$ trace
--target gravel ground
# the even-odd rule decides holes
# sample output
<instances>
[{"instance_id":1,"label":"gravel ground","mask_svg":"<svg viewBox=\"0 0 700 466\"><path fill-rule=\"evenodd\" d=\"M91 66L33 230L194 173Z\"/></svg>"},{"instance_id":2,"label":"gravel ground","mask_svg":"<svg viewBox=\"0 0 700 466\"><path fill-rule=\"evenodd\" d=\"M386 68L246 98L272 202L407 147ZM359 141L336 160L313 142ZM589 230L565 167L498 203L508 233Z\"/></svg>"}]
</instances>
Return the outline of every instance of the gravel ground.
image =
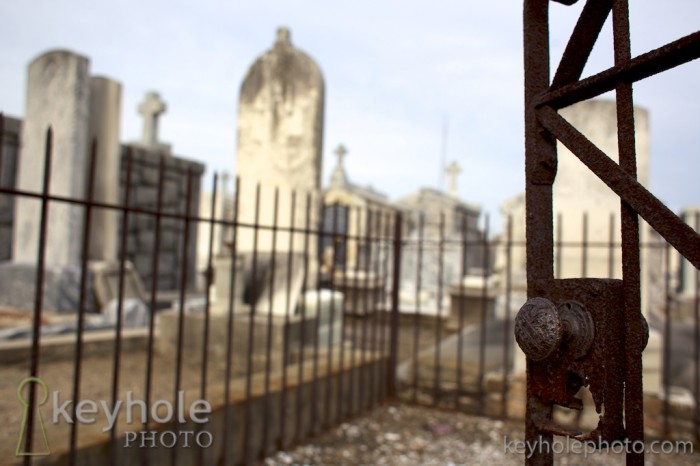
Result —
<instances>
[{"instance_id":1,"label":"gravel ground","mask_svg":"<svg viewBox=\"0 0 700 466\"><path fill-rule=\"evenodd\" d=\"M388 405L376 409L364 417L342 424L330 431L293 450L278 453L264 461L264 466L293 465L421 465L425 466L486 464L501 465L524 465L524 455L515 451L517 444L525 438L522 422L493 420L463 414L407 405ZM562 465L590 464L595 465L625 465L625 459L623 454L597 452L586 457L582 454L555 455L555 464ZM700 454L646 454L646 465L700 465Z\"/></svg>"}]
</instances>

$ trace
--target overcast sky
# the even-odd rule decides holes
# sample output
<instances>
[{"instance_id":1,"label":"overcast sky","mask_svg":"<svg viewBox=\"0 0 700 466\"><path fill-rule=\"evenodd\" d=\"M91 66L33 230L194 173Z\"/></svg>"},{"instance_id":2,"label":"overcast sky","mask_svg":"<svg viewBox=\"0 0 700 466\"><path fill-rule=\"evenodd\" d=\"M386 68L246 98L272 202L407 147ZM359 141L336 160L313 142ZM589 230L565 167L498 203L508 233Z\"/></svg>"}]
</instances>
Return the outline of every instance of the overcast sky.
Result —
<instances>
[{"instance_id":1,"label":"overcast sky","mask_svg":"<svg viewBox=\"0 0 700 466\"><path fill-rule=\"evenodd\" d=\"M438 187L444 140L447 163L456 160L463 168L458 187L463 200L481 205L495 217L502 202L524 189L523 90L521 1L438 0L434 1L281 1L65 0L0 1L3 30L0 45L0 111L19 117L24 113L26 64L48 49L67 48L90 57L92 74L109 76L123 84L121 140L139 139L142 124L136 109L146 90L157 90L169 106L161 124L161 140L172 144L176 154L204 161L210 170L233 170L235 162L237 102L241 81L252 62L273 44L276 28L284 24L292 30L292 42L317 60L325 77L324 185L335 162L333 149L341 142L349 149L345 167L353 183L371 185L395 199L424 186ZM700 202L700 63L694 62L635 86L636 103L650 110L651 189L674 210ZM634 0L631 5L633 55L637 55L700 29L700 0ZM552 3L552 42L554 61L558 60L582 5L568 7ZM613 63L609 23L584 74L600 71ZM447 137L443 139L443 124L447 121Z\"/></svg>"}]
</instances>

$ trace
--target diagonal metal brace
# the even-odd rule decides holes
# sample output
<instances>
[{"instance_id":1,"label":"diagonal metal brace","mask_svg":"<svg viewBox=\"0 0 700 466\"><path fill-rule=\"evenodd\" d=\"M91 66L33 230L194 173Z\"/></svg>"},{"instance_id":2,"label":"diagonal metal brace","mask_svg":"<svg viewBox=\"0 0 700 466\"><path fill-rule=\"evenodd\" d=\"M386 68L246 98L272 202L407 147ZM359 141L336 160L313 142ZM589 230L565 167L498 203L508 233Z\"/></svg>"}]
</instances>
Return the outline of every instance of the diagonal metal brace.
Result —
<instances>
[{"instance_id":1,"label":"diagonal metal brace","mask_svg":"<svg viewBox=\"0 0 700 466\"><path fill-rule=\"evenodd\" d=\"M573 153L614 192L643 218L679 252L697 268L700 268L700 236L643 186L603 152L553 109L549 107L543 107L536 110L539 122Z\"/></svg>"},{"instance_id":2,"label":"diagonal metal brace","mask_svg":"<svg viewBox=\"0 0 700 466\"><path fill-rule=\"evenodd\" d=\"M601 30L612 9L612 0L588 0L585 5L568 43L550 87L550 91L579 80L592 50L597 40Z\"/></svg>"},{"instance_id":3,"label":"diagonal metal brace","mask_svg":"<svg viewBox=\"0 0 700 466\"><path fill-rule=\"evenodd\" d=\"M562 108L584 100L592 98L609 91L614 90L619 82L636 82L696 59L700 58L700 31L688 35L666 45L636 57L624 64L618 65L579 81L564 84L564 77L558 77L556 83L562 87L554 87L536 97L535 106L551 105L556 108Z\"/></svg>"}]
</instances>

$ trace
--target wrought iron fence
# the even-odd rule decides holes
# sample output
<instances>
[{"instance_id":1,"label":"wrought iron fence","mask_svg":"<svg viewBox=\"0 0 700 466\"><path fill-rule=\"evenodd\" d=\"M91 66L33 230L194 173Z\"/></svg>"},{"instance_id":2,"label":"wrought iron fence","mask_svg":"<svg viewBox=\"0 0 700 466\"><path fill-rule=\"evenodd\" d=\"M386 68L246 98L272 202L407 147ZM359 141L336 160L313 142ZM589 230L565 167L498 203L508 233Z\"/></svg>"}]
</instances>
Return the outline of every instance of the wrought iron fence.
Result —
<instances>
[{"instance_id":1,"label":"wrought iron fence","mask_svg":"<svg viewBox=\"0 0 700 466\"><path fill-rule=\"evenodd\" d=\"M512 319L525 298L525 241L512 233L520 219L508 217L504 233L492 236L487 215L480 230L469 225L465 216L453 219L459 228L446 233L444 213L436 225L427 225L424 215L410 223L402 211L351 206L324 206L320 194L272 191L268 220L261 220L262 186L257 186L255 199L240 199L240 180L236 185L231 218L220 218L215 212L221 184L214 174L210 216L200 217L193 203L193 172L189 172L183 212L163 211L164 156L160 158L157 201L152 208L134 207L128 181L121 201L113 204L92 200L97 145L93 143L85 198L77 199L51 193L51 170L41 170L42 192L28 192L12 186L0 186L0 196L35 199L42 206L37 224L40 233L32 284L32 300L18 316L32 318L27 332L0 346L4 372L13 392L19 389L20 405L10 396L0 403L0 411L23 414L14 424L8 421L1 451L10 463L31 464L39 453L51 453L41 461L111 464L249 464L391 399L499 417L523 417L525 404L524 355L520 360L513 343ZM657 435L691 435L697 442L700 419L697 401L691 415L680 416L671 396L674 319L693 329L694 352L686 357L693 377L686 388L695 401L700 394L698 276L695 269L694 286L677 278L683 269L667 244L658 238L640 246L654 256L660 298L649 306L663 318L653 324L663 336L663 385L655 396L661 413L655 417ZM72 239L83 247L77 280L68 285L77 288L76 308L68 315L47 314L44 298L55 283L47 280L54 265L46 263L47 233L51 223L51 205L67 204L82 211L83 223ZM615 217L611 217L607 241L589 240L587 216L583 214L581 241L564 241L564 224L559 216L554 239L555 276L563 278L574 269L585 277L604 269L611 277L620 273ZM90 262L91 218L96 210L111 210L120 214L119 253L112 269L113 299L112 320L103 321L93 290L99 273ZM129 261L128 224L134 215L146 216L154 222L150 281L133 287L136 274ZM182 225L178 240L183 252L177 293L164 296L158 285L162 223L167 220ZM208 225L204 291L194 289L186 252L195 239L192 226ZM674 304L678 284L691 291L685 316ZM244 222L236 215L241 202L252 203L254 221ZM44 167L52 167L52 135L48 130ZM218 251L214 226L226 229L224 249ZM52 423L41 415L51 387ZM131 155L125 155L125 177L132 177ZM281 203L287 203L288 218L281 218ZM133 325L130 312L142 319Z\"/></svg>"}]
</instances>

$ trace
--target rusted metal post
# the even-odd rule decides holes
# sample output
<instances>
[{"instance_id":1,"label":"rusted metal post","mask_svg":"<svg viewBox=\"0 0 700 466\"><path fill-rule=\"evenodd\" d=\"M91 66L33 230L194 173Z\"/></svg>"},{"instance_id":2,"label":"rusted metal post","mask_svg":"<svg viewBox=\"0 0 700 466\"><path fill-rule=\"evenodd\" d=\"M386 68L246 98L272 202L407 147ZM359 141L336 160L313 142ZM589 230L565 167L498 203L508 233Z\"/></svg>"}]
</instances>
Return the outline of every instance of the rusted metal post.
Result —
<instances>
[{"instance_id":1,"label":"rusted metal post","mask_svg":"<svg viewBox=\"0 0 700 466\"><path fill-rule=\"evenodd\" d=\"M538 279L553 279L552 252L553 246L552 185L557 169L556 146L554 139L540 136L542 129L536 116L535 97L549 88L549 0L525 0L524 5L525 131L526 136L525 153L526 175L526 212L527 270L528 297L536 297L536 292L532 285ZM553 437L551 433L541 432L536 423L538 417L545 422L552 422L552 405L545 402L537 396L531 376L533 361L527 360L528 379L526 390L526 443L537 447L534 453L525 460L528 466L544 466L553 464L552 445Z\"/></svg>"},{"instance_id":2,"label":"rusted metal post","mask_svg":"<svg viewBox=\"0 0 700 466\"><path fill-rule=\"evenodd\" d=\"M637 211L628 203L621 199L622 251L622 264L626 358L625 387L625 404L626 428L627 438L633 442L643 442L644 438L642 375L642 354L643 346L636 341L641 332L641 297L639 231L639 221ZM632 88L632 83L620 80L616 87L618 142L619 163L621 168L636 180L637 174L635 143L635 127ZM616 67L628 64L631 59L630 33L628 0L613 0L612 7L614 46L614 60ZM642 465L644 461L644 450L639 453L627 451L627 465Z\"/></svg>"}]
</instances>

